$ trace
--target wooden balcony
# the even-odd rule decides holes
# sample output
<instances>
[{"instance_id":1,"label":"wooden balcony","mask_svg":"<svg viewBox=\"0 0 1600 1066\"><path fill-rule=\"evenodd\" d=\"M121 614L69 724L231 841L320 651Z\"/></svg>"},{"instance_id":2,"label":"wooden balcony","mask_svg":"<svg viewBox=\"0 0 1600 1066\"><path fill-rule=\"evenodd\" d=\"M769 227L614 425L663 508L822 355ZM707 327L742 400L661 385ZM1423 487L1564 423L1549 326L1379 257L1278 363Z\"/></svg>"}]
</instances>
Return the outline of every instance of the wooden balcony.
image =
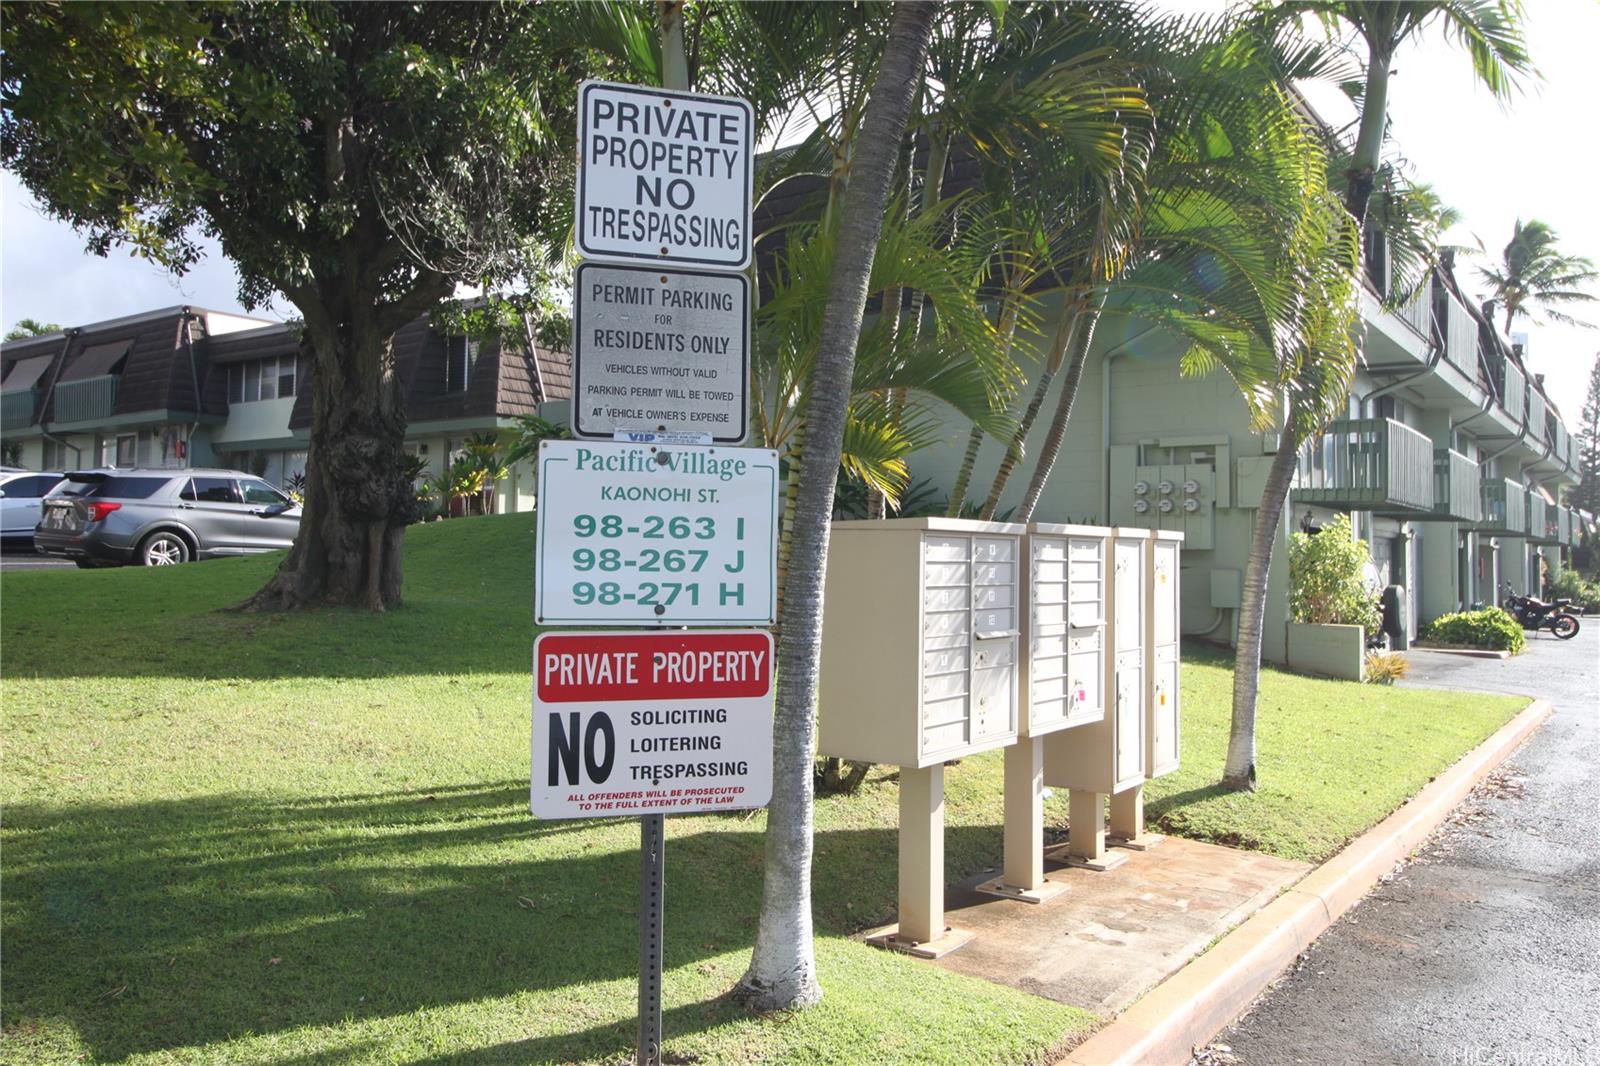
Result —
<instances>
[{"instance_id":1,"label":"wooden balcony","mask_svg":"<svg viewBox=\"0 0 1600 1066\"><path fill-rule=\"evenodd\" d=\"M1442 338L1445 359L1471 381L1478 380L1478 330L1476 321L1461 302L1441 286L1436 284L1435 299L1436 313L1443 327Z\"/></svg>"},{"instance_id":2,"label":"wooden balcony","mask_svg":"<svg viewBox=\"0 0 1600 1066\"><path fill-rule=\"evenodd\" d=\"M1485 477L1480 484L1481 515L1474 528L1481 533L1494 536L1525 537L1528 531L1527 494L1522 485L1510 479L1495 477Z\"/></svg>"},{"instance_id":3,"label":"wooden balcony","mask_svg":"<svg viewBox=\"0 0 1600 1066\"><path fill-rule=\"evenodd\" d=\"M1299 483L1292 492L1293 501L1343 509L1424 516L1435 511L1434 445L1428 437L1392 419L1336 420L1320 438L1307 444L1301 454Z\"/></svg>"},{"instance_id":4,"label":"wooden balcony","mask_svg":"<svg viewBox=\"0 0 1600 1066\"><path fill-rule=\"evenodd\" d=\"M1529 521L1527 538L1537 544L1560 544L1559 519L1559 508L1546 502L1542 495L1536 491L1530 490L1527 495Z\"/></svg>"},{"instance_id":5,"label":"wooden balcony","mask_svg":"<svg viewBox=\"0 0 1600 1066\"><path fill-rule=\"evenodd\" d=\"M118 375L105 375L57 384L52 398L54 407L52 423L65 424L94 421L108 418L114 410L119 379Z\"/></svg>"},{"instance_id":6,"label":"wooden balcony","mask_svg":"<svg viewBox=\"0 0 1600 1066\"><path fill-rule=\"evenodd\" d=\"M1527 418L1526 429L1527 437L1531 440L1543 443L1546 438L1546 406L1543 395L1535 388L1528 388L1527 393L1528 402L1526 414Z\"/></svg>"},{"instance_id":7,"label":"wooden balcony","mask_svg":"<svg viewBox=\"0 0 1600 1066\"><path fill-rule=\"evenodd\" d=\"M1434 502L1433 515L1437 520L1476 523L1483 517L1481 482L1478 463L1451 449L1435 448L1434 453Z\"/></svg>"},{"instance_id":8,"label":"wooden balcony","mask_svg":"<svg viewBox=\"0 0 1600 1066\"><path fill-rule=\"evenodd\" d=\"M16 390L0 396L0 425L7 429L17 429L33 423L41 390L34 388Z\"/></svg>"}]
</instances>

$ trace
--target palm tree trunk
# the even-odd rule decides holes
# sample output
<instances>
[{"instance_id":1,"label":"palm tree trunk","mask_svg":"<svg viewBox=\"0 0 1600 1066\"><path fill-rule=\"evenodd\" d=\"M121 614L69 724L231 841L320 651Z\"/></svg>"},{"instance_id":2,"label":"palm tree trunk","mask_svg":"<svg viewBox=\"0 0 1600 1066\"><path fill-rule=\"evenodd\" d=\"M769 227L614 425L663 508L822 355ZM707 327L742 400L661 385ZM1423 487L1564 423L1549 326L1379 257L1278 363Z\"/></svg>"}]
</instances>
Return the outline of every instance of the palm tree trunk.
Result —
<instances>
[{"instance_id":1,"label":"palm tree trunk","mask_svg":"<svg viewBox=\"0 0 1600 1066\"><path fill-rule=\"evenodd\" d=\"M1012 520L1018 522L1030 522L1046 483L1059 454L1086 363L1101 309L1106 297L1102 294L1095 297L1076 317L1072 330L1067 373L1046 438L1035 463L1035 467L1023 500Z\"/></svg>"},{"instance_id":2,"label":"palm tree trunk","mask_svg":"<svg viewBox=\"0 0 1600 1066\"><path fill-rule=\"evenodd\" d=\"M774 727L774 785L766 829L763 899L750 966L739 982L738 996L759 1011L812 1006L823 994L816 973L811 910L811 871L813 847L813 743L828 536L859 333L865 309L869 277L900 144L922 74L937 3L917 1L897 3L863 121L863 133L840 214L836 255L807 410L807 440L793 521L791 564L783 608L778 667L779 686Z\"/></svg>"},{"instance_id":3,"label":"palm tree trunk","mask_svg":"<svg viewBox=\"0 0 1600 1066\"><path fill-rule=\"evenodd\" d=\"M1026 439L1037 417L1070 342L1079 315L1076 303L1069 297L1063 305L1051 349L1041 364L1040 374L1029 402L1008 444L979 517L986 522L993 520L1010 477L1025 454Z\"/></svg>"},{"instance_id":4,"label":"palm tree trunk","mask_svg":"<svg viewBox=\"0 0 1600 1066\"><path fill-rule=\"evenodd\" d=\"M970 432L962 463L946 507L946 517L960 517L965 504L965 500L985 434L976 424ZM1021 295L1013 289L1004 297L998 325L998 330L1005 343L1008 357L1013 349Z\"/></svg>"},{"instance_id":5,"label":"palm tree trunk","mask_svg":"<svg viewBox=\"0 0 1600 1066\"><path fill-rule=\"evenodd\" d=\"M1268 578L1280 523L1297 462L1298 442L1287 431L1270 465L1244 571L1234 672L1232 720L1222 785L1241 792L1256 790L1256 717Z\"/></svg>"},{"instance_id":6,"label":"palm tree trunk","mask_svg":"<svg viewBox=\"0 0 1600 1066\"><path fill-rule=\"evenodd\" d=\"M1369 57L1357 145L1351 160L1346 198L1346 208L1359 224L1363 224L1369 200L1374 187L1376 170L1379 163L1387 115L1387 93L1391 61L1389 56L1374 50Z\"/></svg>"},{"instance_id":7,"label":"palm tree trunk","mask_svg":"<svg viewBox=\"0 0 1600 1066\"><path fill-rule=\"evenodd\" d=\"M805 424L802 418L796 425L785 453L788 464L788 471L785 481L785 492L780 521L780 530L777 557L777 581L775 614L779 622L774 628L775 633L780 633L791 553L795 508L799 492L801 464L805 438Z\"/></svg>"}]
</instances>

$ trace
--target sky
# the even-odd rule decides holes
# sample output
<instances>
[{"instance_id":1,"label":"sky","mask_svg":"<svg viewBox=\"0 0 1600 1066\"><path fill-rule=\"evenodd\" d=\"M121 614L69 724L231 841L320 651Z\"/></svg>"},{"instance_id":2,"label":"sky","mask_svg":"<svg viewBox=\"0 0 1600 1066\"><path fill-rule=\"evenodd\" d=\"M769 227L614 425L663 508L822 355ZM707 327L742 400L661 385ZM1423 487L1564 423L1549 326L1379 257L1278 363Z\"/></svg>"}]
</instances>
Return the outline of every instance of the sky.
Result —
<instances>
[{"instance_id":1,"label":"sky","mask_svg":"<svg viewBox=\"0 0 1600 1066\"><path fill-rule=\"evenodd\" d=\"M1518 218L1539 218L1556 228L1562 250L1600 260L1600 211L1595 204L1600 67L1593 44L1600 39L1600 4L1589 0L1527 0L1527 44L1542 77L1504 108L1473 80L1469 60L1434 28L1397 58L1390 93L1392 131L1416 179L1430 184L1463 218L1462 226L1445 236L1452 244L1483 245L1496 260ZM23 317L64 324L80 324L177 304L191 304L221 311L238 311L236 274L214 245L207 244L207 259L179 280L121 250L104 259L85 254L82 239L66 225L45 217L9 171L0 177L0 322L7 328ZM1570 427L1576 426L1592 363L1600 351L1600 331L1561 326L1529 326L1521 322L1514 328L1529 333L1529 362L1534 373L1545 373L1547 389ZM1313 104L1332 123L1344 120L1336 93L1313 93ZM1458 263L1457 276L1471 288L1477 279L1471 258ZM292 310L283 304L253 313L274 319L287 316ZM1578 314L1600 324L1600 305Z\"/></svg>"}]
</instances>

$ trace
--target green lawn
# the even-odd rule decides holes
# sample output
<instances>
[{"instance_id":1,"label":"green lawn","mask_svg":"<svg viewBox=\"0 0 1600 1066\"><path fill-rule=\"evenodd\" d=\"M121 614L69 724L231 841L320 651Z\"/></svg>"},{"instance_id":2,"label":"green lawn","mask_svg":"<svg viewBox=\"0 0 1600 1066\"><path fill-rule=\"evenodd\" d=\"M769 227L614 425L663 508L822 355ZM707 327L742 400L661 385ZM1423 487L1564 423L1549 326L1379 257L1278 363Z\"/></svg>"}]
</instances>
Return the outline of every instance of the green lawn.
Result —
<instances>
[{"instance_id":1,"label":"green lawn","mask_svg":"<svg viewBox=\"0 0 1600 1066\"><path fill-rule=\"evenodd\" d=\"M409 535L407 607L386 615L244 616L217 612L264 581L275 559L224 561L163 570L21 572L0 577L0 722L4 731L4 1047L4 1061L391 1062L621 1062L631 1053L636 970L637 825L633 821L539 823L527 815L532 519L524 515L419 526ZM860 796L818 802L816 910L825 1003L804 1014L757 1020L723 998L746 962L759 898L763 815L669 820L666 993L668 1050L706 1062L1038 1062L1094 1024L1083 1012L861 946L849 936L893 916L895 781L880 770ZM1315 859L1373 822L1520 707L1517 699L1462 698L1267 675L1262 703L1263 791L1249 797L1219 795L1207 785L1220 767L1227 715L1227 671L1202 660L1185 666L1184 770L1152 786L1151 812L1172 830ZM948 774L948 875L960 878L998 861L1000 758L968 758Z\"/></svg>"}]
</instances>

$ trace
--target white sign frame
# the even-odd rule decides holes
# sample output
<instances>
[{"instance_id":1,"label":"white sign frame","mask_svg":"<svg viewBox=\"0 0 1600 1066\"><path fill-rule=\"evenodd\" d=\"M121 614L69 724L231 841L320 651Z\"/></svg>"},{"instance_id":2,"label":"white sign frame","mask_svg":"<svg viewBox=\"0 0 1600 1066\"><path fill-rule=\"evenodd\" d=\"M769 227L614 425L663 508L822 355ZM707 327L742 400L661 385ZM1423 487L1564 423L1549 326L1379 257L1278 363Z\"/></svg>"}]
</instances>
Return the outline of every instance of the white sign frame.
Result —
<instances>
[{"instance_id":1,"label":"white sign frame","mask_svg":"<svg viewBox=\"0 0 1600 1066\"><path fill-rule=\"evenodd\" d=\"M745 99L586 79L579 88L576 246L581 257L597 261L675 263L727 271L743 271L752 263L751 219L754 187L753 108ZM639 230L639 225L677 228L674 221L684 224L679 236L696 227L704 234L738 227L737 247L696 253L691 244ZM601 217L607 212L632 212L633 235L602 234ZM728 119L738 124L737 143L728 139ZM710 138L714 119L716 146L695 143ZM705 205L717 205L724 209L710 216ZM639 109L652 102L661 104L653 111ZM687 108L692 119L681 118Z\"/></svg>"},{"instance_id":2,"label":"white sign frame","mask_svg":"<svg viewBox=\"0 0 1600 1066\"><path fill-rule=\"evenodd\" d=\"M766 630L544 632L534 640L530 810L538 818L555 819L722 813L766 806L772 791L772 739L774 708L774 640ZM586 665L607 667L609 682L595 686L602 699L572 699L576 686L545 685L542 668L579 674L586 664L558 662L562 642L611 661ZM706 680L683 680L651 693L649 674L668 671L667 656L687 657L691 664L719 644L730 674L713 679L713 665L688 666ZM741 673L738 695L728 695L733 670ZM619 670L628 670L636 684L620 683ZM590 774L603 768L604 780L591 781Z\"/></svg>"},{"instance_id":3,"label":"white sign frame","mask_svg":"<svg viewBox=\"0 0 1600 1066\"><path fill-rule=\"evenodd\" d=\"M778 453L773 450L554 440L541 441L539 457L534 613L538 625L634 626L654 624L684 626L771 625L775 619L778 513L781 478Z\"/></svg>"},{"instance_id":4,"label":"white sign frame","mask_svg":"<svg viewBox=\"0 0 1600 1066\"><path fill-rule=\"evenodd\" d=\"M569 425L575 438L612 440L624 432L675 435L700 435L704 444L738 445L748 440L750 400L750 282L745 274L598 262L579 264L574 279L573 378ZM691 306L695 289L732 301L732 311ZM597 289L608 297L600 301L591 297ZM720 341L728 349L720 354L714 350ZM615 341L600 349L599 338Z\"/></svg>"}]
</instances>

